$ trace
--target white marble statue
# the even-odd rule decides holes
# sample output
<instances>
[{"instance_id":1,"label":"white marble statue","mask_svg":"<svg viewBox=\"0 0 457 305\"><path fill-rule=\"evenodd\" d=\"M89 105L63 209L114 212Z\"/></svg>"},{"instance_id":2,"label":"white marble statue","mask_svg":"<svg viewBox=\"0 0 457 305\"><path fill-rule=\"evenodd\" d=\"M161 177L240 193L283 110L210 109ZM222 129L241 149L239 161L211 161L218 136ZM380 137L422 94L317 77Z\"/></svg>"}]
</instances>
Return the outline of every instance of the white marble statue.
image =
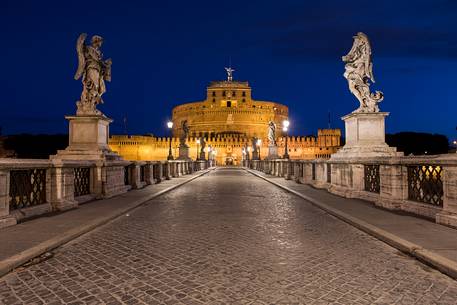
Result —
<instances>
[{"instance_id":1,"label":"white marble statue","mask_svg":"<svg viewBox=\"0 0 457 305\"><path fill-rule=\"evenodd\" d=\"M360 31L354 38L353 46L347 55L342 57L343 62L345 62L345 71L344 76L348 81L350 92L356 96L360 103L360 107L353 112L379 112L378 104L383 100L384 96L382 92L378 91L374 93L370 91L370 80L373 84L375 82L372 69L371 52L371 47L367 36Z\"/></svg>"},{"instance_id":2,"label":"white marble statue","mask_svg":"<svg viewBox=\"0 0 457 305\"><path fill-rule=\"evenodd\" d=\"M274 146L276 145L276 139L275 132L276 126L274 122L272 121L271 120L268 124L268 137L269 145Z\"/></svg>"},{"instance_id":3,"label":"white marble statue","mask_svg":"<svg viewBox=\"0 0 457 305\"><path fill-rule=\"evenodd\" d=\"M111 81L111 59L104 60L100 48L103 42L103 38L94 34L91 40L91 45L86 45L85 42L87 35L86 33L82 33L77 40L76 48L78 56L78 68L74 78L77 80L81 78L83 85L83 89L80 100L77 103L77 115L101 115L100 111L96 109L96 105L103 103L102 96L106 91L105 81Z\"/></svg>"}]
</instances>

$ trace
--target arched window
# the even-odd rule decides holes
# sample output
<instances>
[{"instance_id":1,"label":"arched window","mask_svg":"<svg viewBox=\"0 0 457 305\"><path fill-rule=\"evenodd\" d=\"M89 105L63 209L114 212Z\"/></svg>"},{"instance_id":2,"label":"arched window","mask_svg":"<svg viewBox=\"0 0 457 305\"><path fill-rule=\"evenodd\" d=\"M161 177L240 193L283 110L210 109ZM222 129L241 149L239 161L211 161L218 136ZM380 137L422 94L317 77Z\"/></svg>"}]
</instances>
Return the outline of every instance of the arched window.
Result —
<instances>
[{"instance_id":1,"label":"arched window","mask_svg":"<svg viewBox=\"0 0 457 305\"><path fill-rule=\"evenodd\" d=\"M230 109L231 105L231 101L227 101L227 107L229 107Z\"/></svg>"}]
</instances>

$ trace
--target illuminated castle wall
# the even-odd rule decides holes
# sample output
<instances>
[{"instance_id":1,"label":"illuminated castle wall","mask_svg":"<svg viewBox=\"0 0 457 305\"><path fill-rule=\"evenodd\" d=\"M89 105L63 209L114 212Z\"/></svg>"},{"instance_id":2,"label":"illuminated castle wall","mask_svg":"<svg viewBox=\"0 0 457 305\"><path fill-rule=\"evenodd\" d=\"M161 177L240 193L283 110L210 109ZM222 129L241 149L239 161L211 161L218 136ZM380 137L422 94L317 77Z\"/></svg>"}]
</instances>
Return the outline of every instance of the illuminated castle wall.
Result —
<instances>
[{"instance_id":1,"label":"illuminated castle wall","mask_svg":"<svg viewBox=\"0 0 457 305\"><path fill-rule=\"evenodd\" d=\"M182 104L173 108L172 113L173 128L172 149L173 156L178 157L179 138L182 133L182 122L186 120L190 129L187 143L190 147L190 157L195 159L197 155L197 139L204 137L207 145L216 151L215 157L219 164L231 163L239 164L243 158L242 150L245 145L251 146L253 136L262 140L260 151L261 158L266 158L268 151L267 142L268 122L272 121L276 123L278 151L281 156L284 152L285 139L282 134L281 127L283 120L288 119L288 107L277 102L256 100L252 99L252 90L247 82L234 81L230 80L211 82L207 89L206 100ZM111 149L119 153L125 160L165 160L168 155L170 138L149 136L129 136L113 135L109 142ZM288 137L288 146L290 158L299 159L329 158L340 146L341 131L337 129L319 129L316 137Z\"/></svg>"}]
</instances>

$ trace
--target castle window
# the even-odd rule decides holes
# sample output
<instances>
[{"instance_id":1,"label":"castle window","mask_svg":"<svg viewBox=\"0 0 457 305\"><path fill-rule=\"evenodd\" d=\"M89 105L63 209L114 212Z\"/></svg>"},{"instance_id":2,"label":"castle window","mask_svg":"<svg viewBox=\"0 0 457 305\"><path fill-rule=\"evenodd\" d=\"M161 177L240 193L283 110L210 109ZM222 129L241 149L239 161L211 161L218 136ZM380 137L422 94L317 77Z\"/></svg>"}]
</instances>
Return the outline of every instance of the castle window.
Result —
<instances>
[{"instance_id":1,"label":"castle window","mask_svg":"<svg viewBox=\"0 0 457 305\"><path fill-rule=\"evenodd\" d=\"M236 91L233 91L232 94L234 96L236 96Z\"/></svg>"},{"instance_id":2,"label":"castle window","mask_svg":"<svg viewBox=\"0 0 457 305\"><path fill-rule=\"evenodd\" d=\"M225 97L226 96L226 92L224 90L222 95Z\"/></svg>"},{"instance_id":3,"label":"castle window","mask_svg":"<svg viewBox=\"0 0 457 305\"><path fill-rule=\"evenodd\" d=\"M247 101L243 98L242 101L243 103Z\"/></svg>"},{"instance_id":4,"label":"castle window","mask_svg":"<svg viewBox=\"0 0 457 305\"><path fill-rule=\"evenodd\" d=\"M215 95L216 97L216 92L214 90L212 93L213 98Z\"/></svg>"},{"instance_id":5,"label":"castle window","mask_svg":"<svg viewBox=\"0 0 457 305\"><path fill-rule=\"evenodd\" d=\"M212 102L215 103L216 100L213 98Z\"/></svg>"},{"instance_id":6,"label":"castle window","mask_svg":"<svg viewBox=\"0 0 457 305\"><path fill-rule=\"evenodd\" d=\"M246 96L246 92L244 90L242 93L243 98L244 97Z\"/></svg>"},{"instance_id":7,"label":"castle window","mask_svg":"<svg viewBox=\"0 0 457 305\"><path fill-rule=\"evenodd\" d=\"M231 101L227 101L227 107L229 107L230 109L231 105Z\"/></svg>"}]
</instances>

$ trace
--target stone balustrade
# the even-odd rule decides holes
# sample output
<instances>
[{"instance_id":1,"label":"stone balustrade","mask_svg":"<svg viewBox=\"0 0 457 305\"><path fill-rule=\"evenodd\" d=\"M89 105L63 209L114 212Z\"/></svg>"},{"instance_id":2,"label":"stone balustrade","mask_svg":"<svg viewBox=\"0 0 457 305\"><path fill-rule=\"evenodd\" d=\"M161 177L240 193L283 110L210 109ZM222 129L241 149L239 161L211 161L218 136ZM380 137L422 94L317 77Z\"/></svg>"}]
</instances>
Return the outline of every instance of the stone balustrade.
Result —
<instances>
[{"instance_id":1,"label":"stone balustrade","mask_svg":"<svg viewBox=\"0 0 457 305\"><path fill-rule=\"evenodd\" d=\"M375 205L391 210L404 211L432 219L439 223L457 228L457 155L450 154L430 156L403 156L368 158L349 160L287 160L283 159L258 161L254 160L246 161L243 166L272 175L294 180L298 183L309 184L317 188L326 189L330 192L348 198L357 198L372 201Z\"/></svg>"},{"instance_id":2,"label":"stone balustrade","mask_svg":"<svg viewBox=\"0 0 457 305\"><path fill-rule=\"evenodd\" d=\"M4 159L0 159L0 228L9 226L25 219L52 212L57 212L75 208L80 204L96 199L109 198L126 192L131 189L137 189L169 179L193 173L213 166L212 162L206 161L183 161L179 160L165 161L78 161L56 160Z\"/></svg>"}]
</instances>

